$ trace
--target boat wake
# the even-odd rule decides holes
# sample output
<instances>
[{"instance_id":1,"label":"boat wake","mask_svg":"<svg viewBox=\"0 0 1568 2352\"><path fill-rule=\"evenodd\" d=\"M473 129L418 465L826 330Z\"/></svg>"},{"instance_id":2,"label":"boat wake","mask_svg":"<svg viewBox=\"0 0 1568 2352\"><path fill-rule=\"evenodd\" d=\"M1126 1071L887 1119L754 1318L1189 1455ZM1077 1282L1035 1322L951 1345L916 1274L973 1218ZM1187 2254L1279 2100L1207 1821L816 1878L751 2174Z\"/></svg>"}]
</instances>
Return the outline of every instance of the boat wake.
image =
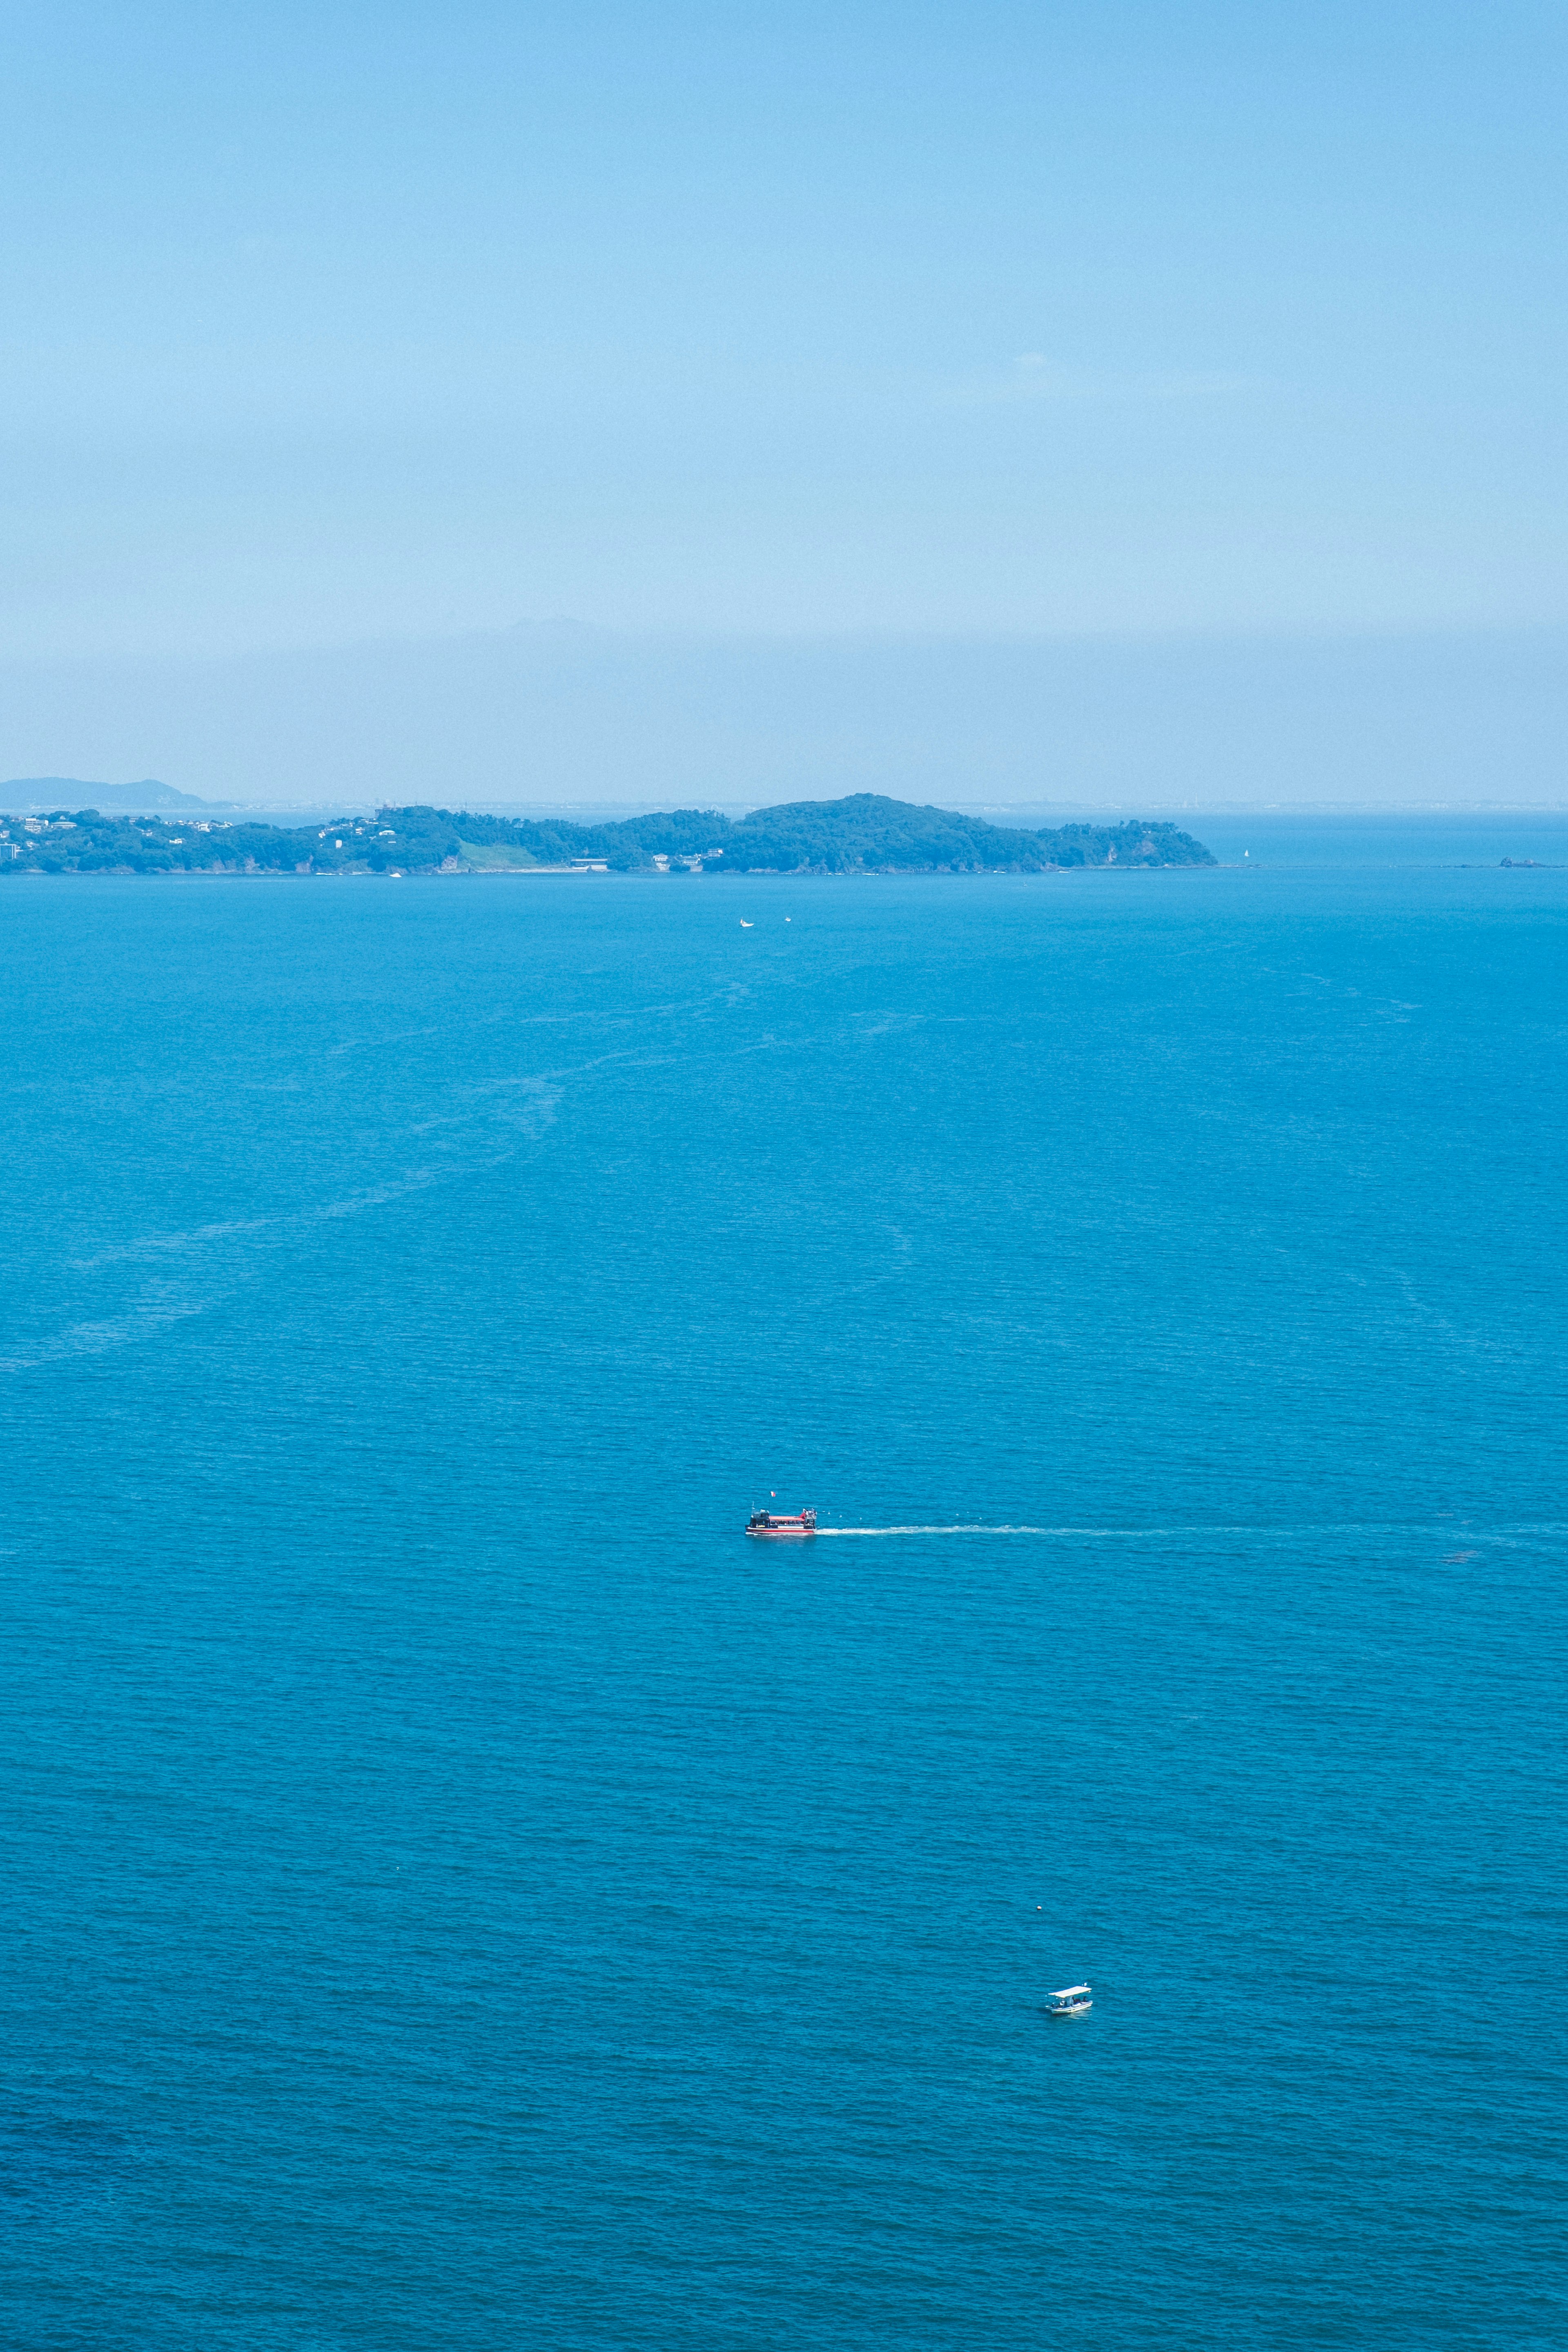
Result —
<instances>
[{"instance_id":1,"label":"boat wake","mask_svg":"<svg viewBox=\"0 0 1568 2352\"><path fill-rule=\"evenodd\" d=\"M906 1525L874 1528L817 1528L818 1536L882 1537L887 1536L964 1533L1056 1535L1125 1532L1121 1531L1017 1525L982 1525L965 1523L950 1525Z\"/></svg>"},{"instance_id":2,"label":"boat wake","mask_svg":"<svg viewBox=\"0 0 1568 2352\"><path fill-rule=\"evenodd\" d=\"M987 1524L977 1523L906 1524L879 1527L817 1527L818 1537L885 1537L961 1534L1016 1535L1134 1540L1237 1536L1258 1541L1288 1541L1303 1538L1346 1537L1477 1538L1507 1544L1568 1534L1568 1527L1560 1522L1523 1523L1499 1528L1450 1520L1437 1525L1375 1522L1317 1523L1303 1526L1272 1527L1232 1523L1142 1528L1112 1528L1079 1525ZM1448 1556L1456 1559L1475 1558L1473 1551Z\"/></svg>"}]
</instances>

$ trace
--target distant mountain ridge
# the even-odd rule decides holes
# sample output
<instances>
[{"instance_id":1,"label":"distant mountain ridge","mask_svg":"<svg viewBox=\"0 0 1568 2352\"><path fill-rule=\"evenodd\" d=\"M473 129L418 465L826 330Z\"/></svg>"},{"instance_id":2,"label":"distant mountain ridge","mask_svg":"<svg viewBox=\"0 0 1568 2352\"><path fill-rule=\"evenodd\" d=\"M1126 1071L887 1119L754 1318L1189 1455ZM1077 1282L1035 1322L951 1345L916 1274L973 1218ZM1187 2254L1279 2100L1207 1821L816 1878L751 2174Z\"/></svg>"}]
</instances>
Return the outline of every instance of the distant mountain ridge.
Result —
<instances>
[{"instance_id":1,"label":"distant mountain ridge","mask_svg":"<svg viewBox=\"0 0 1568 2352\"><path fill-rule=\"evenodd\" d=\"M1036 831L998 827L957 813L858 793L833 802L803 802L754 811L736 822L715 811L676 810L594 825L503 817L418 805L298 828L223 820L129 818L89 807L66 816L0 819L0 872L170 871L456 873L599 864L618 872L782 874L1040 872L1073 867L1210 866L1216 862L1204 845L1172 824L1131 821L1111 827L1079 824Z\"/></svg>"},{"instance_id":2,"label":"distant mountain ridge","mask_svg":"<svg viewBox=\"0 0 1568 2352\"><path fill-rule=\"evenodd\" d=\"M10 803L30 809L58 808L68 812L75 803L101 810L138 811L163 808L204 808L215 805L150 778L118 785L61 777L36 777L0 781L0 805Z\"/></svg>"}]
</instances>

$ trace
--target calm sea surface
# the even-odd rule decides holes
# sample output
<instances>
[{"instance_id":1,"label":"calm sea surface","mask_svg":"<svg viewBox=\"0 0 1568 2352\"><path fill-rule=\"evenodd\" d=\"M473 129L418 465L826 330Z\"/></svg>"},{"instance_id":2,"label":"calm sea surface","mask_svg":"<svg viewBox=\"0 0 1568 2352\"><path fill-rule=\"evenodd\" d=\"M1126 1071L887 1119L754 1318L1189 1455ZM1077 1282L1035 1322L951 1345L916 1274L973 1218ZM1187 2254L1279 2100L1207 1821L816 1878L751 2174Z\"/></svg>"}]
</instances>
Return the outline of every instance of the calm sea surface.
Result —
<instances>
[{"instance_id":1,"label":"calm sea surface","mask_svg":"<svg viewBox=\"0 0 1568 2352\"><path fill-rule=\"evenodd\" d=\"M1467 869L1462 826L1426 860L1300 848L1303 826L1257 871L971 879L5 883L0 903L9 1051L4 1279L1 2335L9 2346L132 2352L862 2352L1560 2346L1564 2075L1564 1047L1568 872ZM801 1549L744 1542L746 1511L773 1493L840 1531ZM1042 1996L1088 1976L1093 2012L1053 2023Z\"/></svg>"}]
</instances>

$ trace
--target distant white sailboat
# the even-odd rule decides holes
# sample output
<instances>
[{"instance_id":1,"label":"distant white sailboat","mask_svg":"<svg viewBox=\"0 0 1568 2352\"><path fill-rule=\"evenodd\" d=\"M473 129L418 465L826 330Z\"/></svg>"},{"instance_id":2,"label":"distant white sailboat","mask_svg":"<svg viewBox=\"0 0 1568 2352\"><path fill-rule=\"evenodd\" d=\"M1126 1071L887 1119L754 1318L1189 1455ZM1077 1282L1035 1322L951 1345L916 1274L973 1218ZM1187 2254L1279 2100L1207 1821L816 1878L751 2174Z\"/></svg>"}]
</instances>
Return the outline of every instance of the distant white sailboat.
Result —
<instances>
[{"instance_id":1,"label":"distant white sailboat","mask_svg":"<svg viewBox=\"0 0 1568 2352\"><path fill-rule=\"evenodd\" d=\"M1054 2016L1068 2016L1082 2014L1092 2007L1091 1986L1086 1982L1051 1993L1047 1997L1051 2005L1047 2013Z\"/></svg>"},{"instance_id":2,"label":"distant white sailboat","mask_svg":"<svg viewBox=\"0 0 1568 2352\"><path fill-rule=\"evenodd\" d=\"M754 928L753 924L742 919L740 925L741 928Z\"/></svg>"}]
</instances>

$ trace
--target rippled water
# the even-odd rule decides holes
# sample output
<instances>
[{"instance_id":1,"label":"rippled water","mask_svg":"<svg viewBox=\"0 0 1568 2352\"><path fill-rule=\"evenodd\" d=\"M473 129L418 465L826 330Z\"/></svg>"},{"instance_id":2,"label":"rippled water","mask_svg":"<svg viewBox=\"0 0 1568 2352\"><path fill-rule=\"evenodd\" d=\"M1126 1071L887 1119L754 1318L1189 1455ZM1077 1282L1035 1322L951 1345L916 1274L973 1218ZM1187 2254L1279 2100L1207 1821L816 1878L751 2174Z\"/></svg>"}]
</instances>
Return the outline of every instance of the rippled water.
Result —
<instances>
[{"instance_id":1,"label":"rippled water","mask_svg":"<svg viewBox=\"0 0 1568 2352\"><path fill-rule=\"evenodd\" d=\"M1310 869L970 880L9 884L0 904L12 1040L5 1286L5 2056L0 2158L7 2340L29 2347L1548 2347L1564 2331L1551 2242L1563 2180L1563 1076L1565 874L1319 864ZM748 1545L740 1528L770 1492L835 1530L809 1545ZM1087 1976L1093 2011L1052 2022L1044 1993Z\"/></svg>"}]
</instances>

